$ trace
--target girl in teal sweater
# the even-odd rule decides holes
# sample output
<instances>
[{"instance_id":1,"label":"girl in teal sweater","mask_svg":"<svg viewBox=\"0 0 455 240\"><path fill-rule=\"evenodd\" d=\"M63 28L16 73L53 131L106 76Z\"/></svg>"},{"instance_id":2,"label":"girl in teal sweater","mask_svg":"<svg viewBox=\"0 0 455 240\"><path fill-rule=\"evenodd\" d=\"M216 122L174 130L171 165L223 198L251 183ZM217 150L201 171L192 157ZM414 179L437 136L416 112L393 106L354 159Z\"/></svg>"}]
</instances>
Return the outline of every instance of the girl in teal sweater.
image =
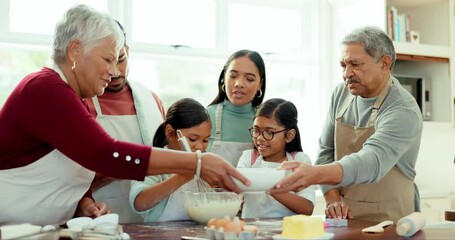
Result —
<instances>
[{"instance_id":1,"label":"girl in teal sweater","mask_svg":"<svg viewBox=\"0 0 455 240\"><path fill-rule=\"evenodd\" d=\"M183 190L197 190L197 185L193 175L170 174L147 176L144 181L133 181L130 193L130 205L132 209L143 216L145 222L188 220L190 219L184 209L183 200ZM189 146L193 152L197 150L204 152L207 147L211 129L211 124L209 115L205 108L198 102L190 98L184 98L174 103L167 112L165 121L159 126L155 134L153 142L153 146L177 150L182 150L178 142L177 129L188 139Z\"/></svg>"}]
</instances>

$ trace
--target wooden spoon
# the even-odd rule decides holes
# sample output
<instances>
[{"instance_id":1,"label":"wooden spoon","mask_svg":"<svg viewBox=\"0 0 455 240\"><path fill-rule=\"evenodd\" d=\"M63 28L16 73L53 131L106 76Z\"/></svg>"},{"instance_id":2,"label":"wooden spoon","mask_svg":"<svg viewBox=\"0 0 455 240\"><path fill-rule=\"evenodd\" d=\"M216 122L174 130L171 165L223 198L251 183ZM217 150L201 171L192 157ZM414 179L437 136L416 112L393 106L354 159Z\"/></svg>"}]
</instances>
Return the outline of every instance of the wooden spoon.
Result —
<instances>
[{"instance_id":1,"label":"wooden spoon","mask_svg":"<svg viewBox=\"0 0 455 240\"><path fill-rule=\"evenodd\" d=\"M387 220L376 225L362 229L362 232L369 233L379 233L384 232L384 228L388 226L393 224L393 221Z\"/></svg>"}]
</instances>

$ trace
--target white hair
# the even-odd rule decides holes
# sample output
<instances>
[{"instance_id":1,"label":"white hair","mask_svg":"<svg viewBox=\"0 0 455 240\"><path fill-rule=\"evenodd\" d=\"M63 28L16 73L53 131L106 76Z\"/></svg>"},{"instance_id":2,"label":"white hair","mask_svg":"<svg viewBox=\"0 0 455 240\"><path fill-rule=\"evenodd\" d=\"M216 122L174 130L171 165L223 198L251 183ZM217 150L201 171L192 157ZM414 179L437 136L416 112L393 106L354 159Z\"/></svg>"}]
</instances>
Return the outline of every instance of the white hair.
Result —
<instances>
[{"instance_id":1,"label":"white hair","mask_svg":"<svg viewBox=\"0 0 455 240\"><path fill-rule=\"evenodd\" d=\"M115 42L118 50L123 46L123 34L114 19L107 14L103 13L84 5L78 5L69 9L65 14L62 20L57 23L54 34L53 53L53 60L55 64L59 65L64 63L66 58L68 44L74 40L79 40L83 48L83 52L86 52L108 38L112 38Z\"/></svg>"}]
</instances>

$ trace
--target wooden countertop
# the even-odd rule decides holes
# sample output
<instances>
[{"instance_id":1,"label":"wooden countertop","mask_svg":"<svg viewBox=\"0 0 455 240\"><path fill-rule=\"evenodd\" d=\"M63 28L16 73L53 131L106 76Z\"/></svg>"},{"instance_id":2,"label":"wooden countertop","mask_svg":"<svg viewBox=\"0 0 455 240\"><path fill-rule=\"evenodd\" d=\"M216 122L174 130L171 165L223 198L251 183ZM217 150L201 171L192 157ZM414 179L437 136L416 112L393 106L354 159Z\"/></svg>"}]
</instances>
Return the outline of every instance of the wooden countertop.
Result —
<instances>
[{"instance_id":1,"label":"wooden countertop","mask_svg":"<svg viewBox=\"0 0 455 240\"><path fill-rule=\"evenodd\" d=\"M203 239L208 237L203 226L191 221L183 221L179 222L144 223L130 224L123 224L123 230L130 235L131 239L137 240L144 239L182 239L181 236L197 237ZM376 222L372 222L356 220L348 220L348 227L331 227L324 230L335 234L332 239L403 239L395 233L396 226L394 225L385 228L384 233L374 234L361 233L361 229L377 224ZM282 219L257 219L246 221L248 225L254 225L258 227L260 232L256 239L273 239L273 236L281 234ZM421 230L409 239L454 239L455 235L455 228L446 228L434 226Z\"/></svg>"}]
</instances>

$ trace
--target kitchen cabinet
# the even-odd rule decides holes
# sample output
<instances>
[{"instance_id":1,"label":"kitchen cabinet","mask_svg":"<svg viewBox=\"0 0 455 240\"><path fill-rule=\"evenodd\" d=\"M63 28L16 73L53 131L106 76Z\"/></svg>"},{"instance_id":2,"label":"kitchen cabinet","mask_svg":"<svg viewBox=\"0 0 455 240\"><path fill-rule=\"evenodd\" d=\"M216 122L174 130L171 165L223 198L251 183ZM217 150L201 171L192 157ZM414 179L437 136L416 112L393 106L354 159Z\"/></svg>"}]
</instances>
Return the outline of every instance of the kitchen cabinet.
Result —
<instances>
[{"instance_id":1,"label":"kitchen cabinet","mask_svg":"<svg viewBox=\"0 0 455 240\"><path fill-rule=\"evenodd\" d=\"M450 209L451 201L448 193L427 193L423 190L421 193L421 211L426 217L426 224L439 223L444 221L445 211Z\"/></svg>"},{"instance_id":2,"label":"kitchen cabinet","mask_svg":"<svg viewBox=\"0 0 455 240\"><path fill-rule=\"evenodd\" d=\"M409 16L410 30L417 32L419 36L419 43L403 42L394 42L398 60L392 74L413 75L425 78L427 84L430 91L431 121L446 122L451 122L453 127L455 120L455 75L450 73L455 73L455 25L454 0L374 0L370 1L356 0L330 0L332 12L332 26L333 46L339 46L342 38L353 29L367 25L378 26L388 33L388 12L392 7L396 9L398 15ZM333 54L333 63L338 67L340 48L335 47ZM334 79L338 82L341 77L339 69L334 71Z\"/></svg>"}]
</instances>

